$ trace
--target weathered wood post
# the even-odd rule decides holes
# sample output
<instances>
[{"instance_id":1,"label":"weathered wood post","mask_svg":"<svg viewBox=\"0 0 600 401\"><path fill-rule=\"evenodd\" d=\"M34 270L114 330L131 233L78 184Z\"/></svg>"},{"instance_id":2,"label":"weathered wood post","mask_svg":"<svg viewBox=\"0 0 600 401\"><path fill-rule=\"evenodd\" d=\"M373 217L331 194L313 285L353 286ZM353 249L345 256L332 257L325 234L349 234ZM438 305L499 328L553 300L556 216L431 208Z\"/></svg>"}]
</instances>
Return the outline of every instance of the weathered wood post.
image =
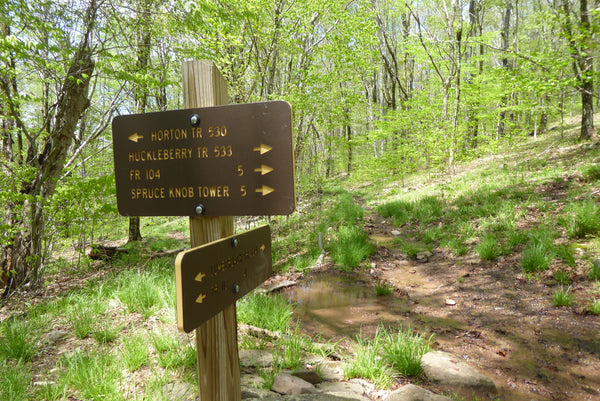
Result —
<instances>
[{"instance_id":1,"label":"weathered wood post","mask_svg":"<svg viewBox=\"0 0 600 401\"><path fill-rule=\"evenodd\" d=\"M237 328L236 307L234 303L196 329L196 337L198 361L198 374L200 397L201 401L241 401L240 372L237 338ZM184 107L189 108L209 107L228 103L229 99L225 81L214 64L209 61L185 61L182 68ZM233 234L234 229L233 216L199 216L190 218L190 239L192 248L208 243Z\"/></svg>"}]
</instances>

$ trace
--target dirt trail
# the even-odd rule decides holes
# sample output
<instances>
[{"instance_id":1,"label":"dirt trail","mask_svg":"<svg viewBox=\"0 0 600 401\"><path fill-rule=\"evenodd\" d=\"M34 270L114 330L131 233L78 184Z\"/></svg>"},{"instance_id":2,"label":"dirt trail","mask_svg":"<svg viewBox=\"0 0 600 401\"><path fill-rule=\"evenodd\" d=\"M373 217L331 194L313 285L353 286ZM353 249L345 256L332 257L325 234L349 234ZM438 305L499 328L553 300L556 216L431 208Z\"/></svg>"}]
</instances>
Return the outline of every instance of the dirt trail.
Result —
<instances>
[{"instance_id":1,"label":"dirt trail","mask_svg":"<svg viewBox=\"0 0 600 401\"><path fill-rule=\"evenodd\" d=\"M394 295L379 297L358 294L352 299L335 304L336 295L329 286L311 293L311 297L320 292L329 303L310 298L320 306L303 305L303 328L310 333L332 338L350 337L375 331L379 323L409 325L421 332L435 333L435 348L459 356L493 380L498 390L497 399L509 401L553 400L572 401L600 400L600 317L584 313L584 305L557 308L552 305L552 296L558 287L551 285L551 279L527 280L521 271L518 256L502 257L494 261L482 261L472 253L459 258L438 248L425 262L407 260L392 244L392 228L379 217L367 217L367 224L372 239L379 243L378 252L370 260L371 268L354 286L364 289L380 279L395 287ZM320 282L319 275L324 273L325 267L305 276L305 286L300 282L296 292ZM589 291L589 283L584 276L573 281L572 288L576 300L578 291ZM488 395L469 392L462 394L464 400L489 399ZM432 390L442 390L431 383L424 383Z\"/></svg>"}]
</instances>

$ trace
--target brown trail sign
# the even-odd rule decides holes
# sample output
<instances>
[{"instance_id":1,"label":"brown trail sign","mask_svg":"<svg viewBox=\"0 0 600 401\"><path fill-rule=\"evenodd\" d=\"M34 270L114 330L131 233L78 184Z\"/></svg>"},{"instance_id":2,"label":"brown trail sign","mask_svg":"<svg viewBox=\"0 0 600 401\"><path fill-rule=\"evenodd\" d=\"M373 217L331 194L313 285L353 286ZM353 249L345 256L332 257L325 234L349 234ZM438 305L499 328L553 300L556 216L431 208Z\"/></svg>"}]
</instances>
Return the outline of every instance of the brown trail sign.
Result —
<instances>
[{"instance_id":1,"label":"brown trail sign","mask_svg":"<svg viewBox=\"0 0 600 401\"><path fill-rule=\"evenodd\" d=\"M209 107L120 116L113 118L113 131L115 175L119 213L128 216L190 216L200 214L209 216L258 215L286 215L293 212L295 205L291 107L286 101L267 102Z\"/></svg>"},{"instance_id":2,"label":"brown trail sign","mask_svg":"<svg viewBox=\"0 0 600 401\"><path fill-rule=\"evenodd\" d=\"M228 306L232 304L266 280L272 274L271 243L271 234L268 224L238 235L230 236L178 254L176 261L177 315L177 321L178 327L181 331L190 332Z\"/></svg>"}]
</instances>

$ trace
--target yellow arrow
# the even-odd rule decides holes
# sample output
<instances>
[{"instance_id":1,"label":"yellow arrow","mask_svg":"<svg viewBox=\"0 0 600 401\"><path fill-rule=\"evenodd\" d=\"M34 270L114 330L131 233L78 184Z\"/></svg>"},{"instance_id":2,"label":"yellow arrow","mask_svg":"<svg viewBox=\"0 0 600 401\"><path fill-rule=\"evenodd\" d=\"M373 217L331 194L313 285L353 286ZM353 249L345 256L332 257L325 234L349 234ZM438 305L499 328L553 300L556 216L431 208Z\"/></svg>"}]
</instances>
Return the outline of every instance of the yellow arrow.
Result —
<instances>
[{"instance_id":1,"label":"yellow arrow","mask_svg":"<svg viewBox=\"0 0 600 401\"><path fill-rule=\"evenodd\" d=\"M203 303L203 301L206 297L206 295L204 294L200 294L196 300L196 303L201 303L199 304Z\"/></svg>"},{"instance_id":2,"label":"yellow arrow","mask_svg":"<svg viewBox=\"0 0 600 401\"><path fill-rule=\"evenodd\" d=\"M264 252L266 248L265 244L262 244L259 249L263 252Z\"/></svg>"},{"instance_id":3,"label":"yellow arrow","mask_svg":"<svg viewBox=\"0 0 600 401\"><path fill-rule=\"evenodd\" d=\"M274 189L265 185L264 184L261 188L257 188L255 191L255 192L260 193L262 193L263 196L265 196L273 192L274 190Z\"/></svg>"},{"instance_id":4,"label":"yellow arrow","mask_svg":"<svg viewBox=\"0 0 600 401\"><path fill-rule=\"evenodd\" d=\"M196 274L195 281L202 282L202 279L207 275L201 272L200 273L199 272L197 276Z\"/></svg>"},{"instance_id":5,"label":"yellow arrow","mask_svg":"<svg viewBox=\"0 0 600 401\"><path fill-rule=\"evenodd\" d=\"M262 164L261 163L261 167L257 168L254 169L254 172L258 172L262 174L260 175L264 175L269 173L274 170L273 169L272 167Z\"/></svg>"},{"instance_id":6,"label":"yellow arrow","mask_svg":"<svg viewBox=\"0 0 600 401\"><path fill-rule=\"evenodd\" d=\"M130 140L137 143L139 139L143 139L143 136L138 134L139 133L135 133L131 135L127 138Z\"/></svg>"},{"instance_id":7,"label":"yellow arrow","mask_svg":"<svg viewBox=\"0 0 600 401\"><path fill-rule=\"evenodd\" d=\"M266 153L273 149L269 146L268 145L260 144L260 146L258 147L253 148L253 152L254 151L260 152L261 155Z\"/></svg>"}]
</instances>

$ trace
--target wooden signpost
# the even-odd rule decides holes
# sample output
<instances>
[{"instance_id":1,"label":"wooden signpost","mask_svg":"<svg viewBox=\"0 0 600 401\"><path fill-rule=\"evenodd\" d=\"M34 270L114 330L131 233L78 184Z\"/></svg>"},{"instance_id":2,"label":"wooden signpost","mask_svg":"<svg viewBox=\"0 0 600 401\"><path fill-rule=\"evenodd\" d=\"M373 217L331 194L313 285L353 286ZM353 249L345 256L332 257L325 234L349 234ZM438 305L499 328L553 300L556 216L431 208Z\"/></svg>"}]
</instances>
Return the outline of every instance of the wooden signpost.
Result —
<instances>
[{"instance_id":1,"label":"wooden signpost","mask_svg":"<svg viewBox=\"0 0 600 401\"><path fill-rule=\"evenodd\" d=\"M182 68L184 104L185 110L118 117L113 120L113 143L118 210L125 216L190 216L190 240L192 249L177 256L176 265L178 328L186 332L196 330L200 401L241 401L241 394L235 301L265 280L272 273L270 227L265 226L234 236L233 215L284 215L292 213L295 208L294 169L291 128L291 108L287 102L269 102L224 106L229 101L225 81L211 61L187 61Z\"/></svg>"}]
</instances>

